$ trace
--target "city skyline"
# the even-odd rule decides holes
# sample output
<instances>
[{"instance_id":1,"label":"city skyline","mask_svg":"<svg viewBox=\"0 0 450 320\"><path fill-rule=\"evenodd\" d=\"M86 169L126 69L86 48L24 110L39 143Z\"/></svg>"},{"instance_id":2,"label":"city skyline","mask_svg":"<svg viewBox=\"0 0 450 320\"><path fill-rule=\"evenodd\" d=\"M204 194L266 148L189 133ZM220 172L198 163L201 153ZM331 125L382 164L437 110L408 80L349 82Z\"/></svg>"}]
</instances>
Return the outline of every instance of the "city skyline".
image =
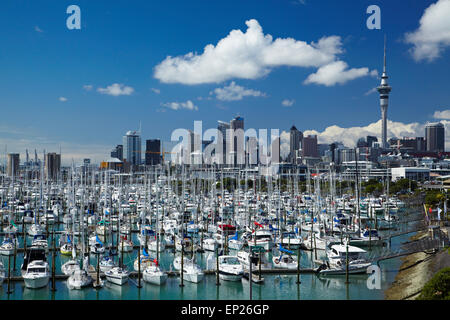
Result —
<instances>
[{"instance_id":1,"label":"city skyline","mask_svg":"<svg viewBox=\"0 0 450 320\"><path fill-rule=\"evenodd\" d=\"M317 4L308 0L303 4L286 1L260 3L256 12L253 1L243 4L239 14L231 14L233 5L206 4L195 1L189 6L180 3L192 16L207 20L208 28L198 28L198 21L191 21L175 11L168 14L164 3L149 4L138 2L134 4L78 1L83 16L81 30L71 31L65 28L65 9L69 3L63 2L57 5L48 3L15 5L12 1L6 1L0 17L1 24L9 24L0 31L8 50L0 52L0 66L9 77L0 79L4 116L0 124L0 147L10 153L25 154L25 149L52 152L62 150L64 165L74 159L79 162L84 158L91 158L96 162L107 159L112 148L120 143L125 131L136 130L142 121L142 139L170 140L170 133L177 128L192 128L194 120L204 120L204 127L215 128L219 119L231 119L240 113L246 121L246 127L261 128L279 128L282 133L282 152L289 140L289 129L293 124L306 136L316 133L319 144L340 141L352 148L358 138L373 134L380 139L381 126L379 102L375 89L379 84L382 68L384 36L388 37L389 82L395 89L390 98L387 137L424 136L426 123L440 121L446 126L450 118L446 74L450 66L448 43L441 39L435 45L438 51L424 52L420 37L427 29L427 15L437 7L444 16L449 7L448 0L434 1L415 1L408 5L381 0L382 30L369 30L365 27L367 0L356 4ZM219 44L237 43L252 36L258 42L258 48L267 55L250 71L235 69L226 74L213 70L209 76L184 74L184 80L175 77L171 66L192 65L188 52L207 65L204 47L211 44L216 58L220 58ZM280 57L276 45L302 44L324 55L324 61L309 61L292 46L298 60ZM260 58L252 47L245 47L251 59ZM395 15L402 11L402 24L398 24ZM127 49L116 46L119 41L127 45ZM345 24L338 16L346 12ZM219 17L224 9L228 20ZM169 23L177 18L177 26ZM103 48L95 43L96 38Z\"/></svg>"}]
</instances>

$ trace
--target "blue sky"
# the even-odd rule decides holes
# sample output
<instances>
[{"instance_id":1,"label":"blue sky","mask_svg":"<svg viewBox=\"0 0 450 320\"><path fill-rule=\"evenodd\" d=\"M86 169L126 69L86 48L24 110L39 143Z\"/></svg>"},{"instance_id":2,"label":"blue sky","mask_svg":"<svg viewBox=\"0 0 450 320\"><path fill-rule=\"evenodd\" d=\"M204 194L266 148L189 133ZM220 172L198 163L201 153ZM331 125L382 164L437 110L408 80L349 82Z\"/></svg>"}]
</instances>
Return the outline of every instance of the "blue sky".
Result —
<instances>
[{"instance_id":1,"label":"blue sky","mask_svg":"<svg viewBox=\"0 0 450 320\"><path fill-rule=\"evenodd\" d=\"M246 128L276 128L287 131L293 123L300 130L319 134L319 139L326 144L334 134L337 140L350 141L349 135L365 134L380 117L379 101L376 93L369 93L380 81L375 72L381 75L384 34L388 36L388 74L392 91L388 116L401 129L390 134L421 134L423 123L436 120L435 111L441 111L441 119L448 120L449 99L450 40L443 36L435 41L432 52L419 50L429 44L426 39L428 30L447 30L448 24L440 27L424 25L422 32L420 21L429 6L439 1L422 0L358 1L295 0L187 1L33 1L5 0L0 3L0 102L2 113L0 120L0 148L7 145L7 151L25 153L25 148L58 152L61 144L63 155L77 159L89 156L96 160L108 157L110 149L120 143L125 132L139 127L141 120L143 140L157 137L167 142L175 128L193 129L193 120L203 120L203 128L217 127L217 120L229 120L238 114L244 117ZM216 46L219 41L227 38L232 30L246 32L251 18L261 29L264 36L271 35L273 41L287 38L310 45L324 37L339 36L339 44L330 45L341 53L331 53L328 61L316 62L313 57L307 66L286 63L280 51L273 48L267 54L272 62L259 63L255 72L246 73L244 63L231 72L223 74L224 67L210 68L207 60L198 71L192 59L183 56L190 52L201 60L206 44ZM349 76L354 71L358 76L343 83L304 83L312 75L335 61L343 61L347 67L343 72ZM66 28L67 8L72 3L81 8L81 30L70 30ZM381 30L369 30L366 26L368 5L378 5L381 9ZM161 66L168 56L183 62L176 69ZM251 64L261 58L257 50L246 58ZM415 43L405 41L406 34L416 32ZM449 0L440 0L439 5L446 10ZM227 56L235 62L233 49L228 49ZM192 67L192 71L183 73L182 66ZM343 130L325 130L335 125ZM199 84L187 84L192 77ZM359 130L345 130L354 127L366 128ZM160 76L155 75L159 65L161 70ZM328 53L329 48L316 51ZM297 54L293 44L291 53ZM217 51L215 57L224 58Z\"/></svg>"}]
</instances>

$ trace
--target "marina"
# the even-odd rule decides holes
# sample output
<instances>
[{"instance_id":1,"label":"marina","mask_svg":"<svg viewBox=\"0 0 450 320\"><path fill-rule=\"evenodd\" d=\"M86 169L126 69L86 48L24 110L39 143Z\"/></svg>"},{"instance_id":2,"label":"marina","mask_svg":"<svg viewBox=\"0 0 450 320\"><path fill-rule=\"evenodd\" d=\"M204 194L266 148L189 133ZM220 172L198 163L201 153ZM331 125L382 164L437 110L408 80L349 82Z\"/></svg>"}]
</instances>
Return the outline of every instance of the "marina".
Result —
<instances>
[{"instance_id":1,"label":"marina","mask_svg":"<svg viewBox=\"0 0 450 320\"><path fill-rule=\"evenodd\" d=\"M392 281L401 263L399 257L395 256L410 236L426 228L421 221L421 209L414 203L407 204L395 197L384 196L379 198L353 197L361 191L352 189L338 195L332 173L301 182L295 175L283 180L267 176L248 175L244 169L237 176L225 178L234 183L225 187L223 172L214 168L205 169L201 178L187 167L167 167L126 175L108 171L81 173L73 170L64 182L58 183L36 179L27 181L4 181L0 191L2 203L2 230L1 261L5 270L1 292L2 299L130 299L285 299L383 299L383 291ZM367 267L376 264L381 267L384 288L374 291L367 288ZM25 266L24 257L29 265L45 266L42 276L34 274L40 281L28 285L25 279L30 271ZM339 247L341 260L335 263L330 253ZM352 266L361 259L365 259L356 273ZM349 256L349 268L345 268L346 249ZM386 220L386 228L376 230ZM363 255L351 257L355 250ZM377 205L385 210L372 210ZM307 189L300 192L301 185Z\"/></svg>"}]
</instances>

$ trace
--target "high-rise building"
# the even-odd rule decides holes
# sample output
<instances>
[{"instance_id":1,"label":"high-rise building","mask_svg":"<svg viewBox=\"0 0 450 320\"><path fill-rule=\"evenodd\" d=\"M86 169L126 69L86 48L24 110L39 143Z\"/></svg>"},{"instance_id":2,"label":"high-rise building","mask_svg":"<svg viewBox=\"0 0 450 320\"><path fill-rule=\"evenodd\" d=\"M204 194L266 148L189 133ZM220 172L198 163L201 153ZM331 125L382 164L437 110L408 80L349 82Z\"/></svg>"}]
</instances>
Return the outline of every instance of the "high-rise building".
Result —
<instances>
[{"instance_id":1,"label":"high-rise building","mask_svg":"<svg viewBox=\"0 0 450 320\"><path fill-rule=\"evenodd\" d=\"M301 132L293 125L290 130L290 147L289 162L293 163L297 163L296 155L296 151L300 150L303 137L303 133Z\"/></svg>"},{"instance_id":2,"label":"high-rise building","mask_svg":"<svg viewBox=\"0 0 450 320\"><path fill-rule=\"evenodd\" d=\"M156 139L151 139L146 141L145 165L157 165L161 163L161 145L160 140Z\"/></svg>"},{"instance_id":3,"label":"high-rise building","mask_svg":"<svg viewBox=\"0 0 450 320\"><path fill-rule=\"evenodd\" d=\"M306 157L318 157L317 135L308 135L307 137L303 137L302 145L303 149L303 156Z\"/></svg>"},{"instance_id":4,"label":"high-rise building","mask_svg":"<svg viewBox=\"0 0 450 320\"><path fill-rule=\"evenodd\" d=\"M111 158L116 158L122 161L123 161L123 145L117 145L111 152Z\"/></svg>"},{"instance_id":5,"label":"high-rise building","mask_svg":"<svg viewBox=\"0 0 450 320\"><path fill-rule=\"evenodd\" d=\"M55 180L57 179L60 172L61 164L61 155L56 153L47 153L44 160L45 164L44 165L45 175L48 180Z\"/></svg>"},{"instance_id":6,"label":"high-rise building","mask_svg":"<svg viewBox=\"0 0 450 320\"><path fill-rule=\"evenodd\" d=\"M233 165L240 164L245 164L244 141L244 118L238 116L230 121L230 136L231 146L230 155L229 159ZM242 137L239 136L242 135Z\"/></svg>"},{"instance_id":7,"label":"high-rise building","mask_svg":"<svg viewBox=\"0 0 450 320\"><path fill-rule=\"evenodd\" d=\"M16 153L9 153L8 155L7 168L7 172L8 176L12 177L13 176L17 176L19 173L20 155Z\"/></svg>"},{"instance_id":8,"label":"high-rise building","mask_svg":"<svg viewBox=\"0 0 450 320\"><path fill-rule=\"evenodd\" d=\"M221 137L222 141L222 146L221 150L217 150L217 153L221 152L222 154L222 163L225 164L226 162L228 149L227 151L227 142L229 141L229 137L227 134L227 130L230 129L230 123L222 121L218 121L218 136L219 140Z\"/></svg>"},{"instance_id":9,"label":"high-rise building","mask_svg":"<svg viewBox=\"0 0 450 320\"><path fill-rule=\"evenodd\" d=\"M368 136L367 135L366 140L368 147L372 148L374 147L374 143L377 142L378 142L378 138L374 136Z\"/></svg>"},{"instance_id":10,"label":"high-rise building","mask_svg":"<svg viewBox=\"0 0 450 320\"><path fill-rule=\"evenodd\" d=\"M381 85L377 89L380 95L381 117L382 122L381 137L381 148L385 149L389 147L387 140L387 114L389 98L389 95L392 89L388 84L388 78L386 70L386 44L385 42L384 51L384 60L383 73L381 79Z\"/></svg>"},{"instance_id":11,"label":"high-rise building","mask_svg":"<svg viewBox=\"0 0 450 320\"><path fill-rule=\"evenodd\" d=\"M128 131L124 137L123 135L123 155L127 162L131 165L140 165L142 156L141 155L141 138L139 133L135 131Z\"/></svg>"},{"instance_id":12,"label":"high-rise building","mask_svg":"<svg viewBox=\"0 0 450 320\"><path fill-rule=\"evenodd\" d=\"M258 165L259 163L259 143L257 138L255 137L247 137L246 140L246 163L250 165Z\"/></svg>"},{"instance_id":13,"label":"high-rise building","mask_svg":"<svg viewBox=\"0 0 450 320\"><path fill-rule=\"evenodd\" d=\"M425 128L426 151L433 152L445 152L445 126L441 123L428 123Z\"/></svg>"}]
</instances>

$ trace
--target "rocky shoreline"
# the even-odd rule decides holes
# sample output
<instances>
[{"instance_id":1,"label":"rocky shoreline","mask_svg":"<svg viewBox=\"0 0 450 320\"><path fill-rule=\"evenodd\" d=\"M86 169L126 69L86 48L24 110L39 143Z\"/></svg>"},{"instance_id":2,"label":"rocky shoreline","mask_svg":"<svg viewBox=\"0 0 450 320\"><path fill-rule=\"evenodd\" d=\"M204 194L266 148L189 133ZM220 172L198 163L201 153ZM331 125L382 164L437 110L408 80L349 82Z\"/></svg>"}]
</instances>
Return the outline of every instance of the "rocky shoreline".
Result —
<instances>
[{"instance_id":1,"label":"rocky shoreline","mask_svg":"<svg viewBox=\"0 0 450 320\"><path fill-rule=\"evenodd\" d=\"M417 298L426 282L430 280L434 275L437 272L443 268L450 266L450 256L448 248L433 254L422 252L415 253L402 258L402 264L394 281L391 285L385 292L385 300L413 300ZM412 241L426 238L429 234L425 231L423 231L410 238Z\"/></svg>"}]
</instances>

